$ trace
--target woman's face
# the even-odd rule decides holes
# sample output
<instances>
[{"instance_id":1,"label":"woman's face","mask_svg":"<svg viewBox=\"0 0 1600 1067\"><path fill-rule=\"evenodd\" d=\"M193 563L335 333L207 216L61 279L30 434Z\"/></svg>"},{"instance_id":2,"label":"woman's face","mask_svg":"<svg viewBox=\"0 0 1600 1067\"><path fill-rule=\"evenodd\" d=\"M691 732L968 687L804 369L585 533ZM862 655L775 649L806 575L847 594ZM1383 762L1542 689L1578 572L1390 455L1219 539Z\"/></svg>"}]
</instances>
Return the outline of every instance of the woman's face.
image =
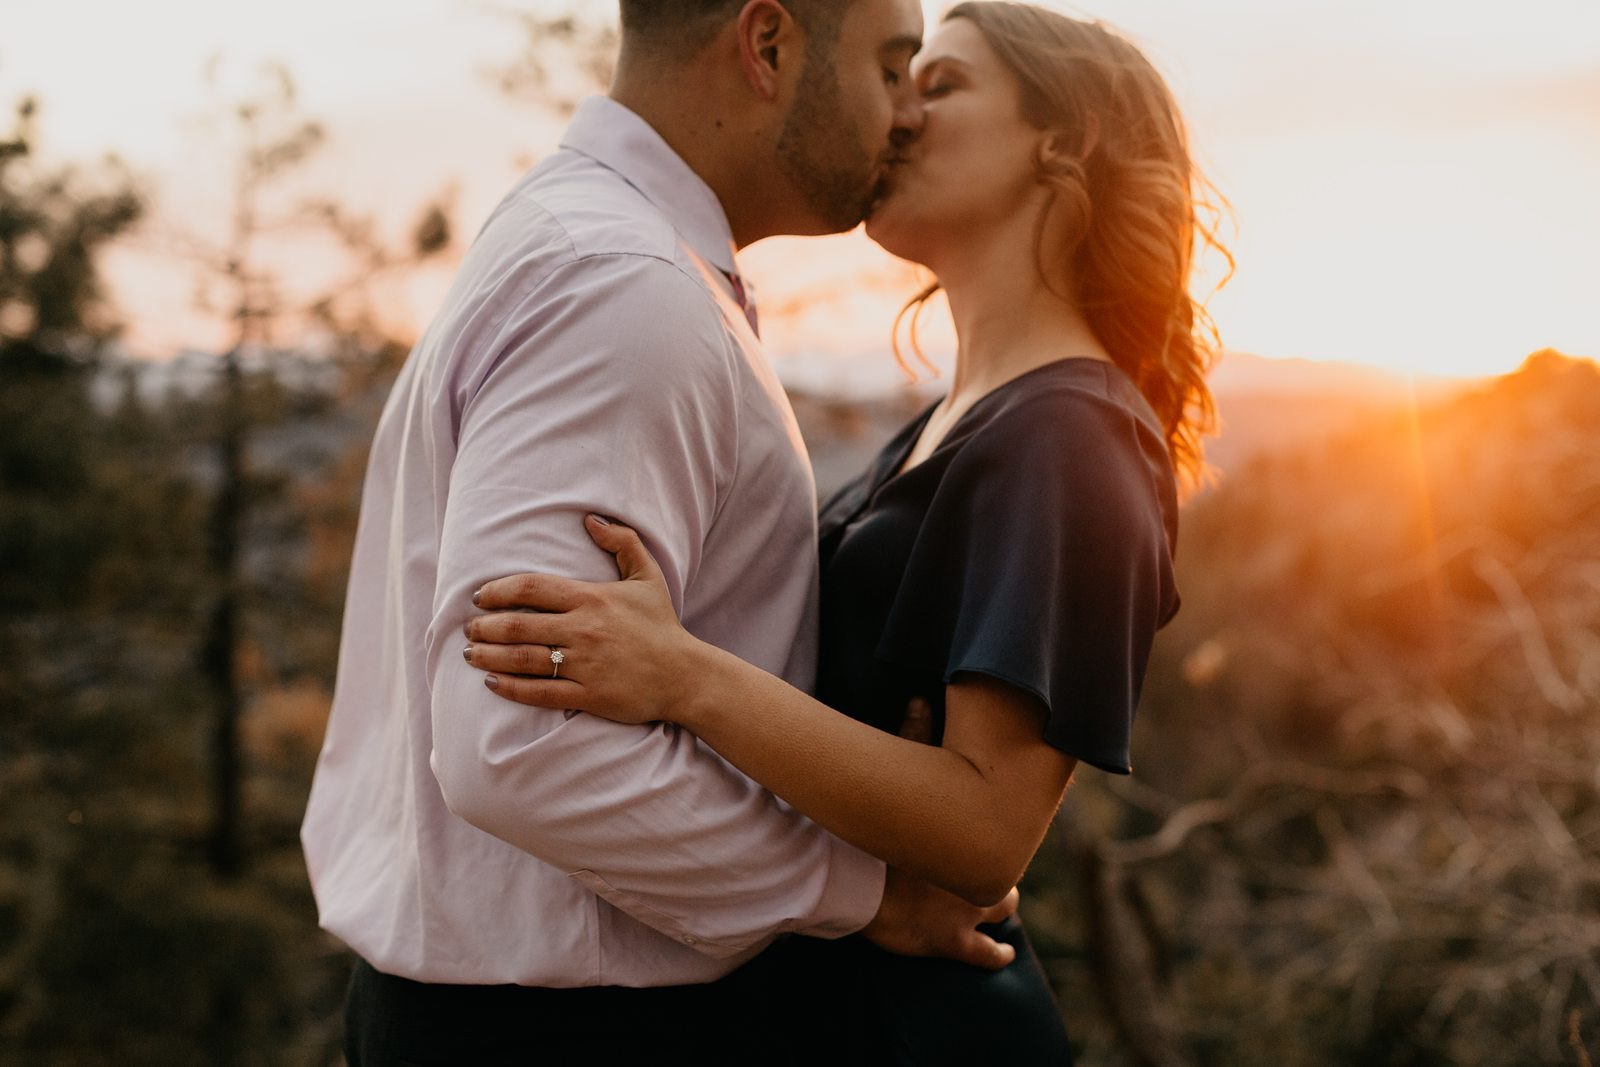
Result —
<instances>
[{"instance_id":1,"label":"woman's face","mask_svg":"<svg viewBox=\"0 0 1600 1067\"><path fill-rule=\"evenodd\" d=\"M1042 191L1037 181L1037 153L1045 135L1021 119L1019 82L969 19L956 18L940 23L913 64L913 76L925 108L920 132L901 152L888 177L885 194L874 207L867 223L867 234L892 254L937 268L949 251L971 246L973 240L1011 220Z\"/></svg>"}]
</instances>

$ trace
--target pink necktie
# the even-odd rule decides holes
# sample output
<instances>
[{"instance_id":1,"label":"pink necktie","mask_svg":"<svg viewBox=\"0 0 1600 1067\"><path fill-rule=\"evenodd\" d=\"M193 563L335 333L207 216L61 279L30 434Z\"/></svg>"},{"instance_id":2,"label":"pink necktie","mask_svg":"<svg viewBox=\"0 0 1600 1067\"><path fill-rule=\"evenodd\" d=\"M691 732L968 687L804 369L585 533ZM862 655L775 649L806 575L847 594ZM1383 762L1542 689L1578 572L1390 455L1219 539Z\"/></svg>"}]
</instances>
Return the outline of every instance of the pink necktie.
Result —
<instances>
[{"instance_id":1,"label":"pink necktie","mask_svg":"<svg viewBox=\"0 0 1600 1067\"><path fill-rule=\"evenodd\" d=\"M759 330L757 310L753 302L749 299L742 279L738 274L724 271L725 275L729 280L736 300L743 311L753 333L759 338Z\"/></svg>"}]
</instances>

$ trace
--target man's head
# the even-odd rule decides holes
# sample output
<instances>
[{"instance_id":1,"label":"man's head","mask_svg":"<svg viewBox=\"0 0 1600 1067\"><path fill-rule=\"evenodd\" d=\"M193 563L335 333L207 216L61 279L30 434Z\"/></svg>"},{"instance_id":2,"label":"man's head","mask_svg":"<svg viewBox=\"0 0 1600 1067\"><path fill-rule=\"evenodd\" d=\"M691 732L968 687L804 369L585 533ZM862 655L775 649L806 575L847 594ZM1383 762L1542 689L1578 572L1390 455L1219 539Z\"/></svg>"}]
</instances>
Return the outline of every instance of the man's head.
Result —
<instances>
[{"instance_id":1,"label":"man's head","mask_svg":"<svg viewBox=\"0 0 1600 1067\"><path fill-rule=\"evenodd\" d=\"M652 108L645 116L718 191L741 242L774 233L824 233L849 229L861 221L871 205L892 151L892 140L915 125L919 107L910 87L909 62L921 42L922 16L918 0L621 0L623 34L619 81L612 93L625 103Z\"/></svg>"},{"instance_id":2,"label":"man's head","mask_svg":"<svg viewBox=\"0 0 1600 1067\"><path fill-rule=\"evenodd\" d=\"M631 51L640 58L648 57L668 63L682 63L698 54L731 23L736 20L747 0L619 0L625 54ZM851 0L790 0L782 5L806 31L820 41L836 42L840 22Z\"/></svg>"}]
</instances>

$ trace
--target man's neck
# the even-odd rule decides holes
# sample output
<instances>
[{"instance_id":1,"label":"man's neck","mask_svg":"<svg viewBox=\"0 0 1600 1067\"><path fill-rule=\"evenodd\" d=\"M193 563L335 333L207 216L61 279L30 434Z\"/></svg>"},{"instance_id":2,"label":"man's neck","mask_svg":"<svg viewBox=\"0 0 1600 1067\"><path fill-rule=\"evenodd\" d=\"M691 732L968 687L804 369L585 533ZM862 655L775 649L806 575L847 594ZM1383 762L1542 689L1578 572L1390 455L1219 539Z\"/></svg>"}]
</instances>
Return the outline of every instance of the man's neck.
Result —
<instances>
[{"instance_id":1,"label":"man's neck","mask_svg":"<svg viewBox=\"0 0 1600 1067\"><path fill-rule=\"evenodd\" d=\"M619 72L609 94L611 99L639 115L712 191L723 208L737 249L780 231L753 192L771 187L769 177L758 173L751 160L760 153L759 131L748 129L748 119L726 108L727 94L720 93L704 79L697 78L694 71L680 71L669 77L661 73L628 77Z\"/></svg>"}]
</instances>

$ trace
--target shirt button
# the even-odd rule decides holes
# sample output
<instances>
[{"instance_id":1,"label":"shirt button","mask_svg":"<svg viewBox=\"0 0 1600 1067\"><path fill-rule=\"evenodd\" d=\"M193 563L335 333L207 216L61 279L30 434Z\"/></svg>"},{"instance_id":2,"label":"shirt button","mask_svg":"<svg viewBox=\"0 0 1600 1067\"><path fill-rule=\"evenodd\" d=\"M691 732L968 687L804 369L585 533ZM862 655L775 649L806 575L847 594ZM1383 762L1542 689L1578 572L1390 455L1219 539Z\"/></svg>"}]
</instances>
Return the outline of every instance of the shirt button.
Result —
<instances>
[{"instance_id":1,"label":"shirt button","mask_svg":"<svg viewBox=\"0 0 1600 1067\"><path fill-rule=\"evenodd\" d=\"M698 943L698 939L692 935L684 935L682 938L682 942L687 945L693 945Z\"/></svg>"}]
</instances>

